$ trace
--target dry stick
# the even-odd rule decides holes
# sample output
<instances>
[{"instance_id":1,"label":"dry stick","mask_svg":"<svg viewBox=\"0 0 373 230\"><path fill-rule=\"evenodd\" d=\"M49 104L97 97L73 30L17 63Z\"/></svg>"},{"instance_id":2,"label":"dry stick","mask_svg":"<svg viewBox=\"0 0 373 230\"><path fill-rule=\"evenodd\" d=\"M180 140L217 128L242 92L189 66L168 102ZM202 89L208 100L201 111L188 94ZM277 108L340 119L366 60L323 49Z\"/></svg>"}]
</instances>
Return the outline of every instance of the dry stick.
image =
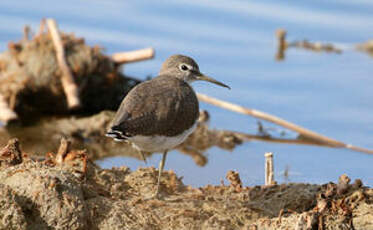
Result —
<instances>
[{"instance_id":1,"label":"dry stick","mask_svg":"<svg viewBox=\"0 0 373 230\"><path fill-rule=\"evenodd\" d=\"M24 25L24 33L23 36L24 34L23 40L28 41L30 37L30 28L27 24L25 27Z\"/></svg>"},{"instance_id":2,"label":"dry stick","mask_svg":"<svg viewBox=\"0 0 373 230\"><path fill-rule=\"evenodd\" d=\"M278 49L276 55L276 60L280 61L284 59L285 57L285 51L287 47L286 36L286 30L282 29L278 29L276 32L276 36L278 41Z\"/></svg>"},{"instance_id":3,"label":"dry stick","mask_svg":"<svg viewBox=\"0 0 373 230\"><path fill-rule=\"evenodd\" d=\"M56 51L56 55L59 66L62 72L61 79L62 85L67 98L67 101L69 109L76 108L80 106L79 91L69 67L68 66L65 59L65 53L61 38L56 24L55 20L51 19L47 19L46 22Z\"/></svg>"},{"instance_id":4,"label":"dry stick","mask_svg":"<svg viewBox=\"0 0 373 230\"><path fill-rule=\"evenodd\" d=\"M227 132L236 137L242 140L246 140L249 141L253 140L269 142L276 143L289 144L308 145L313 145L318 146L335 148L335 146L328 145L327 143L321 142L316 141L311 139L292 139L276 138L269 136L257 135L247 134L245 133L226 130L222 132Z\"/></svg>"},{"instance_id":5,"label":"dry stick","mask_svg":"<svg viewBox=\"0 0 373 230\"><path fill-rule=\"evenodd\" d=\"M5 99L1 94L0 96L0 121L3 121L5 124L12 120L14 120L18 119L18 117L16 113L11 109Z\"/></svg>"},{"instance_id":6,"label":"dry stick","mask_svg":"<svg viewBox=\"0 0 373 230\"><path fill-rule=\"evenodd\" d=\"M204 94L197 93L198 100L220 107L236 112L244 114L274 123L281 126L294 131L298 133L305 138L309 138L315 141L326 143L324 144L334 147L351 149L352 150L366 153L373 154L373 150L358 147L335 140L304 128L289 122L277 117L254 109L250 109L237 105L204 95Z\"/></svg>"},{"instance_id":7,"label":"dry stick","mask_svg":"<svg viewBox=\"0 0 373 230\"><path fill-rule=\"evenodd\" d=\"M266 153L265 154L265 185L271 185L275 184L274 177L273 157L273 153L269 152L268 152Z\"/></svg>"},{"instance_id":8,"label":"dry stick","mask_svg":"<svg viewBox=\"0 0 373 230\"><path fill-rule=\"evenodd\" d=\"M329 144L325 142L321 142L311 139L292 139L276 138L269 136L255 135L227 130L223 130L223 132L225 132L238 138L243 141L250 141L254 140L261 141L276 143L287 144L310 145L326 147L333 148L335 148L335 146L329 145ZM366 152L368 150L364 149L360 150L362 149L360 147L352 146L349 149L356 151L362 152Z\"/></svg>"},{"instance_id":9,"label":"dry stick","mask_svg":"<svg viewBox=\"0 0 373 230\"><path fill-rule=\"evenodd\" d=\"M144 48L146 49L137 50L133 51L116 53L111 56L111 59L118 64L123 64L127 63L136 62L153 58L155 53L153 48Z\"/></svg>"},{"instance_id":10,"label":"dry stick","mask_svg":"<svg viewBox=\"0 0 373 230\"><path fill-rule=\"evenodd\" d=\"M33 37L38 37L42 35L44 33L45 29L46 20L44 17L43 20L42 18L39 26L39 29L38 33Z\"/></svg>"},{"instance_id":11,"label":"dry stick","mask_svg":"<svg viewBox=\"0 0 373 230\"><path fill-rule=\"evenodd\" d=\"M70 150L71 142L64 137L62 137L60 141L60 145L58 151L56 155L56 161L58 164L62 164L67 154Z\"/></svg>"},{"instance_id":12,"label":"dry stick","mask_svg":"<svg viewBox=\"0 0 373 230\"><path fill-rule=\"evenodd\" d=\"M221 107L227 109L240 113L248 115L268 121L279 125L289 129L295 131L304 136L318 141L325 142L333 146L338 147L343 147L347 146L343 143L321 135L309 130L303 128L294 124L274 116L254 109L250 109L237 105L227 102L198 93L197 95L199 100Z\"/></svg>"}]
</instances>

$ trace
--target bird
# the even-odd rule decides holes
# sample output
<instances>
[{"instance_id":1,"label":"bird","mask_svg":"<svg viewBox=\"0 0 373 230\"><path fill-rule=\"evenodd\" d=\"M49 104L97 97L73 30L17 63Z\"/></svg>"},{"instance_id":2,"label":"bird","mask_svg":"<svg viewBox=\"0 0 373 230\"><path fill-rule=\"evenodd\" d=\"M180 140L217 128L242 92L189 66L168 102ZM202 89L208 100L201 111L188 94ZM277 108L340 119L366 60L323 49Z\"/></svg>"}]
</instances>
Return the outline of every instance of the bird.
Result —
<instances>
[{"instance_id":1,"label":"bird","mask_svg":"<svg viewBox=\"0 0 373 230\"><path fill-rule=\"evenodd\" d=\"M150 80L142 82L133 88L125 97L121 103L105 136L112 137L115 141L126 141L131 143L133 147L139 151L142 159L146 162L144 152L158 152L163 153L162 158L159 164L157 185L155 194L151 197L159 198L160 192L160 182L168 151L180 144L195 130L199 114L199 103L195 92L190 84L195 81L207 81L229 89L229 86L210 77L200 72L198 64L190 57L183 55L177 54L171 56L164 61L162 65L158 76Z\"/></svg>"}]
</instances>

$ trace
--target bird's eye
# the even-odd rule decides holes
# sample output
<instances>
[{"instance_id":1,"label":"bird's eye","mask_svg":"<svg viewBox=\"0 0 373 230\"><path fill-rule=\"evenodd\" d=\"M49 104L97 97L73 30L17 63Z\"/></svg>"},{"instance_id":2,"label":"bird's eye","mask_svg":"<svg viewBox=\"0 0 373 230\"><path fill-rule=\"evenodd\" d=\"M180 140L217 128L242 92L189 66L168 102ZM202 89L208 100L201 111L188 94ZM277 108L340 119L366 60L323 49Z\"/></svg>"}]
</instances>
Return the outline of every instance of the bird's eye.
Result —
<instances>
[{"instance_id":1,"label":"bird's eye","mask_svg":"<svg viewBox=\"0 0 373 230\"><path fill-rule=\"evenodd\" d=\"M180 67L181 70L186 71L188 70L188 67L184 64L183 63Z\"/></svg>"}]
</instances>

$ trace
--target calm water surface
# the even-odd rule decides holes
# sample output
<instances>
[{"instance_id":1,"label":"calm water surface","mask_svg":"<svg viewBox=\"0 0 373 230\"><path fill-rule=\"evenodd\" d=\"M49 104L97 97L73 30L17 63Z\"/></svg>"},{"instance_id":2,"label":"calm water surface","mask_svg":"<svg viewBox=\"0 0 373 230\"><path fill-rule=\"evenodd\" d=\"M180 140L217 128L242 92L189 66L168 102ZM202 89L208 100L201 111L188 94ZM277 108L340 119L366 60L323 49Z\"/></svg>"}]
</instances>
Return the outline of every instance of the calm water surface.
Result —
<instances>
[{"instance_id":1,"label":"calm water surface","mask_svg":"<svg viewBox=\"0 0 373 230\"><path fill-rule=\"evenodd\" d=\"M124 66L127 74L144 78L149 75L155 76L164 60L171 54L182 53L194 57L198 62L202 71L230 85L231 91L202 82L193 83L196 91L248 107L258 109L278 116L333 138L356 145L373 149L373 59L362 53L355 52L353 48L355 43L373 39L373 2L368 0L294 1L199 1L195 0L163 1L79 1L75 0L53 1L30 0L26 1L0 1L0 51L5 50L9 40L20 39L23 27L26 23L37 30L41 17L55 17L62 30L72 32L85 38L89 44L100 44L109 53L153 46L156 50L156 59L149 61ZM208 183L219 184L229 169L238 170L245 185L260 184L264 182L264 153L268 151L274 152L276 180L284 183L283 171L288 167L290 171L289 181L298 182L324 183L337 180L339 175L346 173L353 179L360 178L367 184L373 187L373 156L341 149L250 142L240 146L231 153L215 148L208 150L209 162L204 168L196 166L190 157L174 152L169 155L166 166L184 177L184 183L200 186ZM345 50L342 55L313 53L300 50L288 50L285 62L276 62L274 58L276 47L274 32L279 27L288 29L288 40L305 39L316 41L332 42ZM256 120L202 103L201 107L210 111L212 116L211 127L256 133ZM133 169L145 166L141 161L118 157L99 162L104 167L127 165ZM158 166L159 154L149 159L148 165Z\"/></svg>"}]
</instances>

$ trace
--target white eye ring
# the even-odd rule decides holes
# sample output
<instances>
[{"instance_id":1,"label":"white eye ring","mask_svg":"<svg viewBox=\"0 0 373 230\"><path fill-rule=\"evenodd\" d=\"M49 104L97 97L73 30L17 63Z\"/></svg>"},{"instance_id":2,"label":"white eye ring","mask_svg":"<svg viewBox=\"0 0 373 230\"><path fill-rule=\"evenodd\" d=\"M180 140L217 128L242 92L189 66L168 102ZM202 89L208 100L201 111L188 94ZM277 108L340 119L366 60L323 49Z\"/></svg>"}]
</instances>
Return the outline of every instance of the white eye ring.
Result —
<instances>
[{"instance_id":1,"label":"white eye ring","mask_svg":"<svg viewBox=\"0 0 373 230\"><path fill-rule=\"evenodd\" d=\"M181 63L180 68L182 71L186 71L189 70L188 66L184 64L182 64Z\"/></svg>"}]
</instances>

